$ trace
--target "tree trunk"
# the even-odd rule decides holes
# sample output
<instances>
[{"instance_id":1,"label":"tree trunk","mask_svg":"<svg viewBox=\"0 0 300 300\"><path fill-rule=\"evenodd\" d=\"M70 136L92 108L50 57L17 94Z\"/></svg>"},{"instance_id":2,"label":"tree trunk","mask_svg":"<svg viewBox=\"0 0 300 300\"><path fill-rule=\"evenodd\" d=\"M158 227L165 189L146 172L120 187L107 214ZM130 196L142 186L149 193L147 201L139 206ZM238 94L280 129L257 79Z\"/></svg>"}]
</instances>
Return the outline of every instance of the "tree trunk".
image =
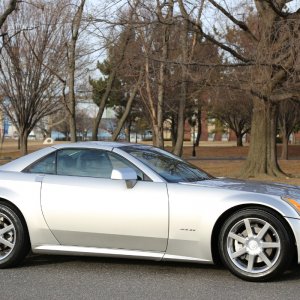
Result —
<instances>
[{"instance_id":1,"label":"tree trunk","mask_svg":"<svg viewBox=\"0 0 300 300\"><path fill-rule=\"evenodd\" d=\"M279 123L280 123L279 126L281 132L282 138L282 144L281 159L288 160L288 147L289 135L290 135L288 131L286 120L284 117L283 119L281 119Z\"/></svg>"},{"instance_id":2,"label":"tree trunk","mask_svg":"<svg viewBox=\"0 0 300 300\"><path fill-rule=\"evenodd\" d=\"M241 132L236 132L235 135L236 133L237 143L237 147L243 147L243 134L242 136Z\"/></svg>"},{"instance_id":3,"label":"tree trunk","mask_svg":"<svg viewBox=\"0 0 300 300\"><path fill-rule=\"evenodd\" d=\"M177 123L176 125L174 114L172 114L171 121L171 134L172 148L174 148L176 144L177 128Z\"/></svg>"},{"instance_id":4,"label":"tree trunk","mask_svg":"<svg viewBox=\"0 0 300 300\"><path fill-rule=\"evenodd\" d=\"M161 62L160 65L158 89L158 94L157 115L157 125L158 126L154 125L156 132L156 137L157 141L156 142L156 146L162 149L164 148L163 126L163 116L164 98L165 78L165 62ZM166 59L165 56L167 46L164 42L163 51L163 59Z\"/></svg>"},{"instance_id":5,"label":"tree trunk","mask_svg":"<svg viewBox=\"0 0 300 300\"><path fill-rule=\"evenodd\" d=\"M152 138L153 144L154 146L162 149L164 148L164 144L163 133L161 130L161 127L156 123L152 125L152 132L153 136Z\"/></svg>"},{"instance_id":6,"label":"tree trunk","mask_svg":"<svg viewBox=\"0 0 300 300\"><path fill-rule=\"evenodd\" d=\"M132 102L133 104L134 97L130 97L128 101L127 102L125 110L121 118L118 122L117 126L113 133L112 137L112 141L116 141L117 140L122 128L123 128L125 121L126 121L131 110Z\"/></svg>"},{"instance_id":7,"label":"tree trunk","mask_svg":"<svg viewBox=\"0 0 300 300\"><path fill-rule=\"evenodd\" d=\"M85 0L81 0L74 17L72 21L72 36L68 48L68 74L69 78L68 83L69 92L68 97L68 107L70 127L71 142L77 142L76 125L76 117L75 119L76 111L75 85L76 58L76 48L79 35L79 30L81 23L83 11L85 3Z\"/></svg>"},{"instance_id":8,"label":"tree trunk","mask_svg":"<svg viewBox=\"0 0 300 300\"><path fill-rule=\"evenodd\" d=\"M76 120L75 116L76 112L75 95L74 88L75 90L75 76L75 60L74 63L74 68L72 72L70 67L69 73L70 77L69 82L69 89L68 104L69 118L70 134L70 138L71 142L75 142L77 141L76 126Z\"/></svg>"},{"instance_id":9,"label":"tree trunk","mask_svg":"<svg viewBox=\"0 0 300 300\"><path fill-rule=\"evenodd\" d=\"M95 117L92 133L92 139L93 141L97 141L98 139L98 133L99 127L102 117L106 104L106 100L102 101L101 100L99 107L96 118Z\"/></svg>"},{"instance_id":10,"label":"tree trunk","mask_svg":"<svg viewBox=\"0 0 300 300\"><path fill-rule=\"evenodd\" d=\"M115 66L109 77L109 78L105 92L101 99L98 110L97 115L94 121L94 124L92 132L92 140L97 141L98 139L98 131L99 127L102 117L106 104L107 101L111 92L113 84L114 81L116 76L117 66Z\"/></svg>"},{"instance_id":11,"label":"tree trunk","mask_svg":"<svg viewBox=\"0 0 300 300\"><path fill-rule=\"evenodd\" d=\"M157 137L157 146L162 149L164 148L163 126L163 111L164 107L165 85L165 70L166 68L165 63L164 61L160 63L159 77L158 90L158 94L157 115ZM165 30L165 34L163 44L163 60L167 60L168 56L168 33L167 35L168 30L168 26L166 26Z\"/></svg>"},{"instance_id":12,"label":"tree trunk","mask_svg":"<svg viewBox=\"0 0 300 300\"><path fill-rule=\"evenodd\" d=\"M152 142L154 146L156 146L157 138L157 132L156 134L157 130L155 130L153 123L152 125Z\"/></svg>"},{"instance_id":13,"label":"tree trunk","mask_svg":"<svg viewBox=\"0 0 300 300\"><path fill-rule=\"evenodd\" d=\"M182 85L181 90L181 94L178 112L178 119L177 132L176 143L174 149L174 154L180 156L182 155L182 151L184 139L185 125L185 113L186 101L187 85L186 81L183 81L181 85Z\"/></svg>"},{"instance_id":14,"label":"tree trunk","mask_svg":"<svg viewBox=\"0 0 300 300\"><path fill-rule=\"evenodd\" d=\"M277 106L271 103L265 102L258 98L254 98L254 107L252 121L250 146L248 156L245 164L242 169L241 176L244 177L255 177L260 174L266 174L272 176L281 176L285 175L280 168L277 161L276 144L276 138Z\"/></svg>"},{"instance_id":15,"label":"tree trunk","mask_svg":"<svg viewBox=\"0 0 300 300\"><path fill-rule=\"evenodd\" d=\"M187 65L184 63L188 61L188 43L187 39L188 29L188 22L184 21L183 29L181 34L181 38L180 40L182 48L182 59L183 63L181 68L182 72L181 76L182 80L181 85L181 92L178 113L177 136L176 143L174 149L174 154L180 156L182 155L182 151L184 139L185 123L185 113L187 93Z\"/></svg>"},{"instance_id":16,"label":"tree trunk","mask_svg":"<svg viewBox=\"0 0 300 300\"><path fill-rule=\"evenodd\" d=\"M160 62L159 75L158 87L157 118L157 122L156 145L163 150L164 146L164 116L163 116L165 96L166 69L166 62L169 56L169 48L170 30L170 26L167 22L168 22L173 21L173 17L174 1L172 0L168 2L168 8L166 17L164 19L167 21L163 26L162 43L162 61ZM158 13L160 19L163 19L163 15L161 7L158 5L157 9Z\"/></svg>"},{"instance_id":17,"label":"tree trunk","mask_svg":"<svg viewBox=\"0 0 300 300\"><path fill-rule=\"evenodd\" d=\"M256 49L257 55L256 59L259 63L251 71L256 83L256 93L261 95L254 96L253 107L253 113L251 127L251 137L249 151L247 159L242 171L241 177L255 177L259 175L266 175L280 177L286 175L278 165L277 156L276 140L278 107L270 98L276 92L276 88L280 88L287 79L289 70L293 68L294 56L293 51L290 51L291 44L287 48L283 48L282 41L278 34L282 34L279 29L278 14L266 3L269 1L260 1L256 0L255 2L259 17L258 22L258 26L260 34L260 39ZM260 65L260 63L266 63L271 64L275 61L284 67L277 70L273 67ZM287 55L281 56L283 49ZM281 1L281 10L285 1ZM279 56L281 59L277 60Z\"/></svg>"},{"instance_id":18,"label":"tree trunk","mask_svg":"<svg viewBox=\"0 0 300 300\"><path fill-rule=\"evenodd\" d=\"M102 97L99 105L99 109L97 115L95 119L93 128L92 133L92 140L97 140L98 138L98 130L101 120L106 104L107 101L110 95L114 82L117 75L117 72L124 58L127 47L131 37L132 32L132 28L130 27L126 30L125 39L121 45L120 48L120 55L119 59L116 60L112 70L109 76L109 77L105 91L105 92ZM132 18L132 14L131 12L131 16Z\"/></svg>"},{"instance_id":19,"label":"tree trunk","mask_svg":"<svg viewBox=\"0 0 300 300\"><path fill-rule=\"evenodd\" d=\"M70 115L69 118L70 135L70 141L72 142L76 142L77 140L77 136L76 123L75 116Z\"/></svg>"},{"instance_id":20,"label":"tree trunk","mask_svg":"<svg viewBox=\"0 0 300 300\"><path fill-rule=\"evenodd\" d=\"M128 142L130 142L131 126L131 121L130 121L126 123L125 134L127 143Z\"/></svg>"},{"instance_id":21,"label":"tree trunk","mask_svg":"<svg viewBox=\"0 0 300 300\"><path fill-rule=\"evenodd\" d=\"M117 66L114 66L114 68L109 76L109 78L105 92L101 99L98 110L97 115L94 121L94 124L92 132L92 140L96 141L97 139L98 141L98 130L102 117L106 104L107 101L111 92L112 88L116 75L117 70Z\"/></svg>"},{"instance_id":22,"label":"tree trunk","mask_svg":"<svg viewBox=\"0 0 300 300\"><path fill-rule=\"evenodd\" d=\"M202 122L201 124L202 115L201 106L199 105L198 104L197 120L197 134L195 142L195 146L199 146L200 142L201 135L202 133Z\"/></svg>"},{"instance_id":23,"label":"tree trunk","mask_svg":"<svg viewBox=\"0 0 300 300\"><path fill-rule=\"evenodd\" d=\"M154 146L158 147L162 147L163 145L162 141L162 136L159 137L158 116L157 108L158 109L159 109L159 105L155 106L154 100L151 87L150 78L151 78L150 71L149 60L146 56L145 65L145 80L146 86L147 100L146 104L150 113L150 117L152 125L152 141Z\"/></svg>"},{"instance_id":24,"label":"tree trunk","mask_svg":"<svg viewBox=\"0 0 300 300\"><path fill-rule=\"evenodd\" d=\"M155 127L157 128L156 141L156 146L162 149L164 148L164 144L163 129L163 122L159 121L159 123ZM162 117L162 113L158 113L158 119L160 119L160 114Z\"/></svg>"},{"instance_id":25,"label":"tree trunk","mask_svg":"<svg viewBox=\"0 0 300 300\"><path fill-rule=\"evenodd\" d=\"M281 159L288 160L288 148L289 136L287 132L283 132L282 130L282 146Z\"/></svg>"},{"instance_id":26,"label":"tree trunk","mask_svg":"<svg viewBox=\"0 0 300 300\"><path fill-rule=\"evenodd\" d=\"M285 94L280 95L284 86L291 87L293 80L291 74L294 76L297 65L298 44L294 40L298 39L299 32L298 13L286 11L286 4L291 1L285 0L276 1L262 0L258 0L252 1L256 8L255 31L255 35L251 32L252 24L249 28L246 24L237 20L227 7L225 8L217 1L209 1L213 6L239 27L239 29L250 37L254 43L255 50L247 58L247 51L243 54L241 50L236 50L236 45L228 45L226 41L222 41L214 36L206 33L201 23L198 25L194 19L194 11L188 11L188 5L182 0L178 0L177 2L183 18L190 21L191 26L197 27L199 33L208 40L243 63L254 63L250 70L251 74L248 83L251 93L255 95L251 131L251 141L247 160L242 170L242 176L247 177L251 177L260 174L267 174L273 176L280 176L284 175L277 163L276 150L276 108L273 101L282 100L288 96L298 97L297 93ZM238 46L242 45L238 42Z\"/></svg>"},{"instance_id":27,"label":"tree trunk","mask_svg":"<svg viewBox=\"0 0 300 300\"><path fill-rule=\"evenodd\" d=\"M28 152L28 147L27 149L28 143L28 136L29 134L27 130L25 130L21 132L20 135L19 139L20 143L20 152L22 156L27 154Z\"/></svg>"},{"instance_id":28,"label":"tree trunk","mask_svg":"<svg viewBox=\"0 0 300 300\"><path fill-rule=\"evenodd\" d=\"M154 100L151 87L150 78L151 78L150 71L149 59L150 58L146 57L145 62L145 80L146 94L146 98L142 98L145 104L145 105L148 109L151 122L152 132L152 139L153 145L158 147L159 146L158 139L157 116L157 112L155 108Z\"/></svg>"},{"instance_id":29,"label":"tree trunk","mask_svg":"<svg viewBox=\"0 0 300 300\"><path fill-rule=\"evenodd\" d=\"M138 81L135 85L131 92L130 91L130 96L126 104L126 107L124 112L122 116L117 125L117 127L114 132L112 138L113 141L116 141L120 133L120 132L124 125L125 121L126 121L131 110L132 105L137 93L142 77L143 72L141 70L140 75Z\"/></svg>"}]
</instances>

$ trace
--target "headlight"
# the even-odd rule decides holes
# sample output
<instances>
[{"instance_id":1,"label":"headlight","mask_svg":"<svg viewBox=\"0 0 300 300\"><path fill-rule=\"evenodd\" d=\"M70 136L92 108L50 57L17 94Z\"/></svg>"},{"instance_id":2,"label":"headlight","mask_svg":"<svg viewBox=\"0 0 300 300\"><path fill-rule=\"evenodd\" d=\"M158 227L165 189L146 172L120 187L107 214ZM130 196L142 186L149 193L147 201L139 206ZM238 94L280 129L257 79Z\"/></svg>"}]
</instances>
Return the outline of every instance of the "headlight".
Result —
<instances>
[{"instance_id":1,"label":"headlight","mask_svg":"<svg viewBox=\"0 0 300 300\"><path fill-rule=\"evenodd\" d=\"M285 201L289 203L298 213L300 216L300 199L295 199L295 197L293 197L286 195L288 196L282 196L281 198Z\"/></svg>"}]
</instances>

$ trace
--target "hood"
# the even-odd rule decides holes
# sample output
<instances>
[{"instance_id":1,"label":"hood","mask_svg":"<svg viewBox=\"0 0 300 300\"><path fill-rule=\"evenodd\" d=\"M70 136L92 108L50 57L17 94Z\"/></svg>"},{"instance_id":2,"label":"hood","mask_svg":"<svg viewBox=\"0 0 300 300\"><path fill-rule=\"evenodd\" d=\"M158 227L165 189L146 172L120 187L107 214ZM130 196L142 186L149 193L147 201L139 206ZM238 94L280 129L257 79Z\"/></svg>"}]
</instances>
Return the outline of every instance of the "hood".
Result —
<instances>
[{"instance_id":1,"label":"hood","mask_svg":"<svg viewBox=\"0 0 300 300\"><path fill-rule=\"evenodd\" d=\"M286 196L288 195L293 198L300 199L300 188L299 186L277 183L270 183L255 181L242 180L227 178L215 178L217 179L199 181L190 183L182 183L184 184L215 188L225 189L232 190L255 193L266 194L276 196Z\"/></svg>"}]
</instances>

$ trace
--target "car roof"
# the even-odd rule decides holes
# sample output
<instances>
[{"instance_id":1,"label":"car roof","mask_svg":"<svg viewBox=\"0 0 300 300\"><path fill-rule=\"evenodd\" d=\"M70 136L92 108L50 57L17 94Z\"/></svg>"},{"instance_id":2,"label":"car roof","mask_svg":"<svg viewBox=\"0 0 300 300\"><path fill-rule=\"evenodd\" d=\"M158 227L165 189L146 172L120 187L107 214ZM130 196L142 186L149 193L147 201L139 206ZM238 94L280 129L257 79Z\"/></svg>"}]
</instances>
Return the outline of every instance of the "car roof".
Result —
<instances>
[{"instance_id":1,"label":"car roof","mask_svg":"<svg viewBox=\"0 0 300 300\"><path fill-rule=\"evenodd\" d=\"M0 167L0 171L9 171L20 172L33 163L39 159L55 151L60 149L75 148L85 148L104 149L110 151L114 148L119 148L125 146L130 146L140 148L150 148L153 146L144 145L140 144L136 144L125 142L126 143L120 142L116 142L94 141L87 142L67 143L53 145L49 147L43 148L34 152L24 156L16 159L1 166Z\"/></svg>"},{"instance_id":2,"label":"car roof","mask_svg":"<svg viewBox=\"0 0 300 300\"><path fill-rule=\"evenodd\" d=\"M99 141L87 141L85 142L67 143L61 144L57 144L52 146L52 147L57 149L70 148L79 148L77 147L84 148L104 148L102 147L109 148L118 148L124 146L128 146L139 145L126 142L119 142Z\"/></svg>"}]
</instances>

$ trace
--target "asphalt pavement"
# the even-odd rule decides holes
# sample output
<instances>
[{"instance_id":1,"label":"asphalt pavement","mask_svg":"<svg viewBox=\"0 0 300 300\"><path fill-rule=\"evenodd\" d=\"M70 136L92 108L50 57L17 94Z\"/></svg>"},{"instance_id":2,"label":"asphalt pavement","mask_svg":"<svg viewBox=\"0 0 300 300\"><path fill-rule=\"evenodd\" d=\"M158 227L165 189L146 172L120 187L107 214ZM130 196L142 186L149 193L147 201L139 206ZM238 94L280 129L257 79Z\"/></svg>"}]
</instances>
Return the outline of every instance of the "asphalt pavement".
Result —
<instances>
[{"instance_id":1,"label":"asphalt pavement","mask_svg":"<svg viewBox=\"0 0 300 300\"><path fill-rule=\"evenodd\" d=\"M37 255L26 259L22 266L17 268L0 270L0 299L10 300L27 299L73 299L200 299L296 299L300 299L300 266L288 272L275 282L263 283L252 283L243 281L230 274L226 269L209 265L204 265L180 263L155 262L119 259Z\"/></svg>"}]
</instances>

